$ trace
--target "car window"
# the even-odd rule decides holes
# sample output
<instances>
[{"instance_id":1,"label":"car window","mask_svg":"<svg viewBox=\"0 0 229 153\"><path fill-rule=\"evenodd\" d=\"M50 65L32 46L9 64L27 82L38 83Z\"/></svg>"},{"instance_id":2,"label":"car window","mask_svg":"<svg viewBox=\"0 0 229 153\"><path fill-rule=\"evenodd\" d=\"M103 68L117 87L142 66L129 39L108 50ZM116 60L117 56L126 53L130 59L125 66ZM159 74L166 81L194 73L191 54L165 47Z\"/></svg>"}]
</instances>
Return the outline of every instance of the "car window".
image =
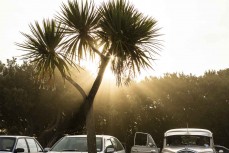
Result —
<instances>
[{"instance_id":1,"label":"car window","mask_svg":"<svg viewBox=\"0 0 229 153\"><path fill-rule=\"evenodd\" d=\"M156 145L152 137L150 137L152 136L148 134L148 143L152 145L152 147L156 147Z\"/></svg>"},{"instance_id":2,"label":"car window","mask_svg":"<svg viewBox=\"0 0 229 153\"><path fill-rule=\"evenodd\" d=\"M210 144L210 137L203 136L197 135L176 135L174 136L168 136L166 139L166 146L171 146L188 145L192 145L203 146L208 147Z\"/></svg>"},{"instance_id":3,"label":"car window","mask_svg":"<svg viewBox=\"0 0 229 153\"><path fill-rule=\"evenodd\" d=\"M106 139L105 144L105 148L112 145L113 147L111 140L110 139Z\"/></svg>"},{"instance_id":4,"label":"car window","mask_svg":"<svg viewBox=\"0 0 229 153\"><path fill-rule=\"evenodd\" d=\"M102 151L102 144L103 146L102 138L96 138L96 147L98 152Z\"/></svg>"},{"instance_id":5,"label":"car window","mask_svg":"<svg viewBox=\"0 0 229 153\"><path fill-rule=\"evenodd\" d=\"M10 151L10 153L13 149L15 142L16 139L15 138L1 137L0 138L0 151Z\"/></svg>"},{"instance_id":6,"label":"car window","mask_svg":"<svg viewBox=\"0 0 229 153\"><path fill-rule=\"evenodd\" d=\"M42 150L39 144L37 144L37 142L32 138L27 138L26 140L28 144L30 152L33 152L31 153L36 152L41 152Z\"/></svg>"},{"instance_id":7,"label":"car window","mask_svg":"<svg viewBox=\"0 0 229 153\"><path fill-rule=\"evenodd\" d=\"M135 136L135 145L146 146L147 144L147 140L148 134L144 133L136 133Z\"/></svg>"},{"instance_id":8,"label":"car window","mask_svg":"<svg viewBox=\"0 0 229 153\"><path fill-rule=\"evenodd\" d=\"M24 152L28 152L28 150L26 142L24 138L20 138L20 140L19 138L16 146L16 148L23 148L24 150Z\"/></svg>"},{"instance_id":9,"label":"car window","mask_svg":"<svg viewBox=\"0 0 229 153\"><path fill-rule=\"evenodd\" d=\"M34 140L35 139L28 138L30 139L27 138L26 140L28 144L30 152L37 152L38 150L38 149Z\"/></svg>"},{"instance_id":10,"label":"car window","mask_svg":"<svg viewBox=\"0 0 229 153\"><path fill-rule=\"evenodd\" d=\"M39 146L41 145L36 142L37 148L38 148L38 152L42 152L43 150L41 146Z\"/></svg>"},{"instance_id":11,"label":"car window","mask_svg":"<svg viewBox=\"0 0 229 153\"><path fill-rule=\"evenodd\" d=\"M51 151L72 151L87 152L88 148L87 147L87 137L65 137L63 138L55 144L53 148L52 147ZM96 138L96 144L97 150L98 152L102 151L102 138Z\"/></svg>"},{"instance_id":12,"label":"car window","mask_svg":"<svg viewBox=\"0 0 229 153\"><path fill-rule=\"evenodd\" d=\"M123 149L123 147L119 140L116 138L111 138L111 141L116 151L124 150Z\"/></svg>"}]
</instances>

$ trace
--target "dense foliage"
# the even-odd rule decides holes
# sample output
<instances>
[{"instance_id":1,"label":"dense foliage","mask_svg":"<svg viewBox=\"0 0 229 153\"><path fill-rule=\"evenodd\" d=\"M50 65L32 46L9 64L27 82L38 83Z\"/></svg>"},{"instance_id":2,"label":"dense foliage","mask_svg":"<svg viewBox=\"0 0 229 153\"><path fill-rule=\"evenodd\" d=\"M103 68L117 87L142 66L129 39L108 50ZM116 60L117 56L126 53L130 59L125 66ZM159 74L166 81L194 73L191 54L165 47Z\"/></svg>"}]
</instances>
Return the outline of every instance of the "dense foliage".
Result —
<instances>
[{"instance_id":1,"label":"dense foliage","mask_svg":"<svg viewBox=\"0 0 229 153\"><path fill-rule=\"evenodd\" d=\"M155 77L147 78L143 82L133 83L128 87L102 86L95 101L95 111L96 133L101 134L109 134L118 137L126 146L128 150L133 143L133 134L137 131L141 131L150 133L160 148L162 145L163 134L167 129L184 127L205 128L211 130L214 134L215 143L227 146L229 146L229 140L227 139L229 135L229 124L228 120L229 112L229 69L219 71L208 71L202 76L198 76L179 74L166 74L160 78ZM60 137L66 134L72 134L85 133L85 119L81 113L84 110L81 109L82 99L80 95L76 95L75 89L68 84L57 78L57 82L56 89L52 91L41 88L34 81L33 75L35 74L33 66L26 63L19 65L16 62L16 58L12 60L8 60L7 64L0 62L0 134L15 134L32 135L37 136L44 147L50 145ZM85 72L81 78L85 78L91 75ZM81 79L79 77L74 79Z\"/></svg>"}]
</instances>

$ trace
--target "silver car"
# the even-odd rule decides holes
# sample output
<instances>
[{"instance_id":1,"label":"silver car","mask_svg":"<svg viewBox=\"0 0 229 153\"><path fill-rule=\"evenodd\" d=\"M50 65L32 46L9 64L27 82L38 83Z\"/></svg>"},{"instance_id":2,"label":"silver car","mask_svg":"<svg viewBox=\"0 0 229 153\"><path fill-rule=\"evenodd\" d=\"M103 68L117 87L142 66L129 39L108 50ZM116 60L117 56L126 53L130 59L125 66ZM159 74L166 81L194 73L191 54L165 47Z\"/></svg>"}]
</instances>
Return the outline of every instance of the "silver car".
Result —
<instances>
[{"instance_id":1,"label":"silver car","mask_svg":"<svg viewBox=\"0 0 229 153\"><path fill-rule=\"evenodd\" d=\"M45 151L47 151L50 153L79 153L88 152L87 143L87 136L85 135L70 135L62 138L56 143L55 143L51 149L45 148ZM125 150L123 146L119 140L115 137L107 135L96 135L96 141L97 153L125 153Z\"/></svg>"},{"instance_id":2,"label":"silver car","mask_svg":"<svg viewBox=\"0 0 229 153\"><path fill-rule=\"evenodd\" d=\"M162 153L215 153L213 138L213 135L211 131L205 129L189 128L179 128L181 129L176 129L168 130L164 135L164 141L163 146Z\"/></svg>"},{"instance_id":3,"label":"silver car","mask_svg":"<svg viewBox=\"0 0 229 153\"><path fill-rule=\"evenodd\" d=\"M43 149L39 143L34 137L24 136L15 136L1 135L0 138L0 153L18 153L20 152L29 153L33 152L31 153L43 152Z\"/></svg>"}]
</instances>

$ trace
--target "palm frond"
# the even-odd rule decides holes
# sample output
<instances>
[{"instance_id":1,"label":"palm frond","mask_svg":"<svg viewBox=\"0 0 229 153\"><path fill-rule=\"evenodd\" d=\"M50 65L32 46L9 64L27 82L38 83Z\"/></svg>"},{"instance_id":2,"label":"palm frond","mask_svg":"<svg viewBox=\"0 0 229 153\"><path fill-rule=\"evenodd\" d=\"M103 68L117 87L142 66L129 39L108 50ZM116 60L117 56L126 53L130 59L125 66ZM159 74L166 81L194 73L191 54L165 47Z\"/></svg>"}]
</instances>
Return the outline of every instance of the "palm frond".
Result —
<instances>
[{"instance_id":1,"label":"palm frond","mask_svg":"<svg viewBox=\"0 0 229 153\"><path fill-rule=\"evenodd\" d=\"M95 31L97 30L98 26L99 17L96 8L92 2L88 3L88 1L82 1L82 3L76 0L72 0L74 1L68 1L67 5L63 3L61 9L61 13L59 13L56 17L58 22L65 26L63 26L64 31L66 35L66 39L64 43L65 48L67 48L66 50L66 54L70 56L74 59L74 58L78 57L78 61L79 60L83 57L85 57L89 52L89 56L93 58L95 53L91 46L94 45L94 41L96 38Z\"/></svg>"},{"instance_id":2,"label":"palm frond","mask_svg":"<svg viewBox=\"0 0 229 153\"><path fill-rule=\"evenodd\" d=\"M32 24L29 25L31 33L31 34L22 33L22 35L27 39L22 43L16 43L17 46L22 50L26 51L27 53L23 55L23 59L29 60L35 64L39 81L43 82L45 81L54 79L54 73L55 69L58 69L63 76L70 73L68 66L73 64L72 63L69 59L69 58L64 55L63 54L61 50L61 45L60 45L64 37L64 35L63 31L60 26L56 24L54 20L43 20L42 26L37 22L36 21L34 25Z\"/></svg>"},{"instance_id":3,"label":"palm frond","mask_svg":"<svg viewBox=\"0 0 229 153\"><path fill-rule=\"evenodd\" d=\"M122 82L122 77L127 75L128 76L136 76L137 73L140 73L141 69L152 68L151 64L154 59L153 57L157 54L160 48L160 41L156 39L159 35L156 26L157 21L152 18L145 16L136 9L135 10L134 6L124 0L114 0L107 3L103 3L103 4L99 11L101 18L99 25L101 29L98 34L103 41L105 43L109 42L109 54L115 57L112 62L112 69L117 78L118 85Z\"/></svg>"}]
</instances>

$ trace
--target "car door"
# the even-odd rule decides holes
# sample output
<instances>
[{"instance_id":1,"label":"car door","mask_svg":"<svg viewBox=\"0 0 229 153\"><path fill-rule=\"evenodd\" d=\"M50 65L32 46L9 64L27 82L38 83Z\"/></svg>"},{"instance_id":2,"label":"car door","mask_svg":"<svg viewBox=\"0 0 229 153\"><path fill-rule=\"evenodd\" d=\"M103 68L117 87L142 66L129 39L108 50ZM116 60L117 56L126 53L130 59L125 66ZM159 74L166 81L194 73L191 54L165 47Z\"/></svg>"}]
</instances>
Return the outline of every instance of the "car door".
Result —
<instances>
[{"instance_id":1,"label":"car door","mask_svg":"<svg viewBox=\"0 0 229 153\"><path fill-rule=\"evenodd\" d=\"M140 132L136 132L135 134L134 141L134 145L131 149L131 153L158 153L159 151L151 135L147 133Z\"/></svg>"}]
</instances>

